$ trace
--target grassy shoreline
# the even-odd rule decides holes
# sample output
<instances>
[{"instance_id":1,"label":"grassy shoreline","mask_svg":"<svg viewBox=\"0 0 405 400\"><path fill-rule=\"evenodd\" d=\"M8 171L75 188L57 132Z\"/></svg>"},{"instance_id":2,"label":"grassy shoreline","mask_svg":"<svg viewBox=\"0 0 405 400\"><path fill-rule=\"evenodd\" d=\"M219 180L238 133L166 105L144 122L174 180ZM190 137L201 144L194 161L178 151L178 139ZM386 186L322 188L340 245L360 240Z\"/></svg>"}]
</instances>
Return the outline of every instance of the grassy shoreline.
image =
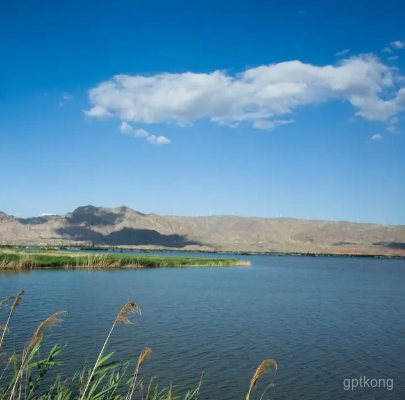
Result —
<instances>
[{"instance_id":1,"label":"grassy shoreline","mask_svg":"<svg viewBox=\"0 0 405 400\"><path fill-rule=\"evenodd\" d=\"M286 256L321 257L334 257L367 258L396 259L405 259L405 251L401 252L389 252L383 253L378 251L372 252L333 252L309 252L287 251L227 251L208 249L200 250L202 249L164 248L160 247L152 248L142 248L138 247L94 245L95 246L66 245L60 246L16 245L4 244L0 246L0 254L3 249L10 250L24 250L43 251L47 252L56 250L60 251L67 250L79 251L116 252L131 252L147 254L151 252L166 252L171 253L175 252L188 253L206 253L213 254L236 255L263 255Z\"/></svg>"},{"instance_id":2,"label":"grassy shoreline","mask_svg":"<svg viewBox=\"0 0 405 400\"><path fill-rule=\"evenodd\" d=\"M188 267L219 267L242 266L250 266L250 262L246 261L227 258L216 259L192 257L179 257L109 254L53 252L41 252L13 251L9 250L0 252L0 270L13 269L43 269L47 268L62 269L64 268L69 269L114 269L137 268L165 268Z\"/></svg>"}]
</instances>

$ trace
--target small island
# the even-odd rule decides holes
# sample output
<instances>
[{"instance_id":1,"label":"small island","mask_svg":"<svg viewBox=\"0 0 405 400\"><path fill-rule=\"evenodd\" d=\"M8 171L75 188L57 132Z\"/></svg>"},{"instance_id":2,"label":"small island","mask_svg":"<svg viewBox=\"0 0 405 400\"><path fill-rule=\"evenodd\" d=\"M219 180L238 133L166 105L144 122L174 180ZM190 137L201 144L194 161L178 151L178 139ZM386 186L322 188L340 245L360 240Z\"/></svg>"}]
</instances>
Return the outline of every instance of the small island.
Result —
<instances>
[{"instance_id":1,"label":"small island","mask_svg":"<svg viewBox=\"0 0 405 400\"><path fill-rule=\"evenodd\" d=\"M240 260L229 258L182 257L143 255L111 254L101 254L78 252L35 251L21 251L5 250L0 253L0 270L54 269L119 269L142 268L165 268L188 267L220 267L243 266L251 266L249 261Z\"/></svg>"}]
</instances>

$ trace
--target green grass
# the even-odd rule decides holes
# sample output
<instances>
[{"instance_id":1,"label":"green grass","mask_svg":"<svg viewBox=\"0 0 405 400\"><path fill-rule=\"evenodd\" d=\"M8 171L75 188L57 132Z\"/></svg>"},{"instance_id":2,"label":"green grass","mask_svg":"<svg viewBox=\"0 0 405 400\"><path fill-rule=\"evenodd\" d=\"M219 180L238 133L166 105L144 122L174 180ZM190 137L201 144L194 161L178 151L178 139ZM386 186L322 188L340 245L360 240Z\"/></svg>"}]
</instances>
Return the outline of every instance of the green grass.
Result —
<instances>
[{"instance_id":1,"label":"green grass","mask_svg":"<svg viewBox=\"0 0 405 400\"><path fill-rule=\"evenodd\" d=\"M0 269L29 269L52 268L136 268L163 268L186 267L215 267L238 266L249 266L250 262L241 260L222 258L179 257L134 255L110 254L62 253L13 251L4 251L0 253Z\"/></svg>"}]
</instances>

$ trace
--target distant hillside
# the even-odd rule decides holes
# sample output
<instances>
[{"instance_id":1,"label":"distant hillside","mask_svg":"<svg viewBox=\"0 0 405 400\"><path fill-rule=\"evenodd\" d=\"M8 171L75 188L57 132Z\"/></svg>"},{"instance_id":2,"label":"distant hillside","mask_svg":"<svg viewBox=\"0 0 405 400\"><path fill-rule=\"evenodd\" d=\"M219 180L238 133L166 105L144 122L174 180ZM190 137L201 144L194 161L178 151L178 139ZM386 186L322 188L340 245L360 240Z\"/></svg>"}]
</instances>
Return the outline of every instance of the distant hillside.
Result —
<instances>
[{"instance_id":1,"label":"distant hillside","mask_svg":"<svg viewBox=\"0 0 405 400\"><path fill-rule=\"evenodd\" d=\"M25 219L17 218L0 212L0 244L32 244L39 245L88 244L117 246L160 247L183 249L200 249L226 251L244 251L248 252L263 251L290 252L378 252L394 254L405 254L405 226L391 226L345 222L312 221L288 218L260 218L229 216L190 217L164 216L140 213L124 206L113 208L104 208L85 205L65 215L49 215Z\"/></svg>"}]
</instances>

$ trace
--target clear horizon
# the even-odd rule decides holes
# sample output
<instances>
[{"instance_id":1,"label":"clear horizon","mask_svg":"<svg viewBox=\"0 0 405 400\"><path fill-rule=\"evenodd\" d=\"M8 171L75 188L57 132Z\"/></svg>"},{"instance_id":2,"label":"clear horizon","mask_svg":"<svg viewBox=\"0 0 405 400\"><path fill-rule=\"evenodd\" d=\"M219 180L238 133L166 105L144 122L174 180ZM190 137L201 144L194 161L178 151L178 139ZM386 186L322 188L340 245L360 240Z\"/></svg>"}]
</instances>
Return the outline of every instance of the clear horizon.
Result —
<instances>
[{"instance_id":1,"label":"clear horizon","mask_svg":"<svg viewBox=\"0 0 405 400\"><path fill-rule=\"evenodd\" d=\"M353 3L326 3L316 0L305 2L294 0L282 4L257 0L222 3L212 0L192 4L183 0L113 3L89 1L52 2L48 0L37 5L3 4L0 18L1 50L5 60L0 67L3 78L0 94L0 167L3 173L0 195L0 210L21 219L47 213L63 215L82 205L95 204L104 206L123 204L142 213L190 216L227 215L293 218L405 225L405 141L404 137L405 85L405 35L403 27L405 4L399 1L377 1L372 8L363 0Z\"/></svg>"}]
</instances>

